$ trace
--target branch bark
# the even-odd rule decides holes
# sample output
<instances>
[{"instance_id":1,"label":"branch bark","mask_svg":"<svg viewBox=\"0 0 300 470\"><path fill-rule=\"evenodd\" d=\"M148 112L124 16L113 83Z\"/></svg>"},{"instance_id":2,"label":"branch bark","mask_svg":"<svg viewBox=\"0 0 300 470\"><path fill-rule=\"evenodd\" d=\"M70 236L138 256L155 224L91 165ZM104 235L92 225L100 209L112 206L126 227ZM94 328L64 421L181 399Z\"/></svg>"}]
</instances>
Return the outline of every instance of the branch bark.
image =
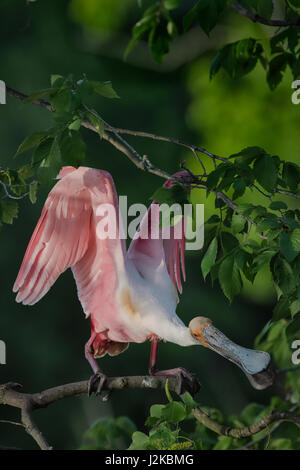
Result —
<instances>
[{"instance_id":1,"label":"branch bark","mask_svg":"<svg viewBox=\"0 0 300 470\"><path fill-rule=\"evenodd\" d=\"M89 381L81 381L62 385L48 389L38 393L31 394L20 392L21 385L11 382L0 386L0 404L16 407L21 410L21 423L16 423L9 421L10 424L15 424L24 426L25 430L36 442L41 450L52 450L53 448L47 441L44 435L39 429L33 419L33 412L38 409L46 407L57 401L74 396L87 394ZM249 437L265 429L272 423L276 422L289 421L300 427L300 415L294 413L290 411L285 411L275 410L255 424L241 428L234 428L222 425L212 419L198 407L193 410L194 417L206 427L218 434L235 438L242 438ZM108 378L104 385L103 390L111 392L113 390L121 390L125 388L140 389L164 389L166 380L166 377L160 376L129 376L125 377L116 377ZM168 377L168 386L169 390L177 393L178 387L178 380L174 377Z\"/></svg>"},{"instance_id":2,"label":"branch bark","mask_svg":"<svg viewBox=\"0 0 300 470\"><path fill-rule=\"evenodd\" d=\"M21 423L16 424L23 425L27 433L34 439L41 450L52 450L53 448L47 441L44 435L39 429L33 419L33 412L37 409L44 408L59 400L73 396L88 394L88 389L89 381L81 381L62 385L48 389L38 393L31 394L20 392L21 384L10 382L6 384L0 385L0 404L18 408L21 410ZM166 377L160 376L129 376L125 377L112 377L107 379L102 389L109 392L113 390L121 390L125 388L142 389L164 389L166 380ZM169 390L177 393L179 382L175 377L168 377L168 386Z\"/></svg>"},{"instance_id":3,"label":"branch bark","mask_svg":"<svg viewBox=\"0 0 300 470\"><path fill-rule=\"evenodd\" d=\"M231 165L231 161L227 158L216 155L202 147L186 143L178 139L156 135L152 133L131 130L113 127L101 118L105 131L102 138L107 141L130 159L132 163L140 169L163 178L167 180L171 179L176 181L180 184L187 185L203 189L208 190L203 180L189 171L190 176L182 178L176 178L167 172L153 165L146 155L142 156L119 134L124 134L142 137L172 143L186 148L192 151L199 161L197 152L204 154L212 159L216 168L216 159ZM229 207L252 225L256 227L256 223L238 211L237 206L229 197L222 192L218 191L210 190ZM7 93L23 102L28 96L9 87L6 87ZM43 100L37 99L31 103L40 106L53 113L51 104ZM83 120L81 124L84 127L89 129L98 134L97 130L89 120ZM298 198L299 195L289 192L276 189L273 191ZM205 167L201 161L202 168L204 172L202 176L206 175ZM259 233L259 237L263 239L268 239L264 235ZM91 114L93 111L86 108ZM271 194L266 196L271 198ZM7 194L7 189L5 188Z\"/></svg>"},{"instance_id":4,"label":"branch bark","mask_svg":"<svg viewBox=\"0 0 300 470\"><path fill-rule=\"evenodd\" d=\"M276 27L299 26L300 26L300 17L299 15L293 18L282 20L274 19L268 19L263 17L258 14L251 11L247 9L237 2L234 2L231 7L241 15L248 18L253 22L258 23L269 26Z\"/></svg>"},{"instance_id":5,"label":"branch bark","mask_svg":"<svg viewBox=\"0 0 300 470\"><path fill-rule=\"evenodd\" d=\"M229 427L221 424L213 420L205 413L198 408L193 410L194 417L206 427L220 435L222 435L240 439L248 437L258 433L269 426L271 423L278 422L287 421L291 422L295 424L300 428L300 415L298 415L289 411L274 410L268 415L256 423L246 427L238 428Z\"/></svg>"}]
</instances>

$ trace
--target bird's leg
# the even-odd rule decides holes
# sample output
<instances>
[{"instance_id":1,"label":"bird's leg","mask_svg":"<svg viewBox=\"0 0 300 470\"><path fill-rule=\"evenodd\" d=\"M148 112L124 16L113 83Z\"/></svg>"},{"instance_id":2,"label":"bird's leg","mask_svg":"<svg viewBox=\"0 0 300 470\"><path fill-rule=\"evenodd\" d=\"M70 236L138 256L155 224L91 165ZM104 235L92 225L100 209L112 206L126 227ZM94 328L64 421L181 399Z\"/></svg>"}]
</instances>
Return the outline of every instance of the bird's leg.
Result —
<instances>
[{"instance_id":1,"label":"bird's leg","mask_svg":"<svg viewBox=\"0 0 300 470\"><path fill-rule=\"evenodd\" d=\"M94 339L96 335L92 335L90 339L85 346L85 356L93 370L94 374L90 377L88 387L88 395L90 396L93 392L97 383L97 387L95 392L96 396L100 394L105 382L107 378L99 366L95 358L94 357L93 352L91 346Z\"/></svg>"},{"instance_id":2,"label":"bird's leg","mask_svg":"<svg viewBox=\"0 0 300 470\"><path fill-rule=\"evenodd\" d=\"M158 339L154 337L151 341L151 347L149 365L149 375L159 376L174 377L177 379L178 386L176 392L179 395L186 391L194 395L200 390L200 385L195 375L191 373L185 369L180 367L166 370L157 370L156 365L158 346Z\"/></svg>"}]
</instances>

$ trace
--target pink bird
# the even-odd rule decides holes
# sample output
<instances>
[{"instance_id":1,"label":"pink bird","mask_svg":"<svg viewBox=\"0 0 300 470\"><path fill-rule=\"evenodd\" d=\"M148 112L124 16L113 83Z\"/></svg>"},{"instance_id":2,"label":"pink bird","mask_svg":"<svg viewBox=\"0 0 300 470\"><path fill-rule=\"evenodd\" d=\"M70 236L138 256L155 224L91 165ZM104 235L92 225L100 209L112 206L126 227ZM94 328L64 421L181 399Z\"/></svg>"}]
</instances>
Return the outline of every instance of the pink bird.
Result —
<instances>
[{"instance_id":1,"label":"pink bird","mask_svg":"<svg viewBox=\"0 0 300 470\"><path fill-rule=\"evenodd\" d=\"M251 350L238 346L212 325L211 320L204 317L195 317L187 327L176 314L178 299L177 289L182 291L180 266L185 279L184 258L185 239L184 234L178 240L175 236L175 226L170 229L171 239L163 239L159 216L159 203L152 203L127 251L124 240L119 235L122 229L118 219L119 210L117 193L111 175L106 171L84 167L63 167L58 176L59 180L50 192L28 246L13 289L17 294L16 301L28 305L34 305L47 293L56 280L67 268L71 268L76 282L79 299L86 317L91 316L91 336L85 347L85 355L95 373L90 380L90 390L97 388L97 394L101 391L106 379L96 360L107 354L114 356L124 352L131 342L140 343L150 340L151 344L149 375L177 376L179 383L179 392L184 387L194 393L199 389L194 375L182 368L159 371L156 367L157 349L159 340L171 342L181 346L203 345L215 351L236 364L243 370L255 388L264 388L270 384L270 356L267 352ZM103 222L104 213L103 208L108 205L116 210L108 214L116 229L115 238L99 236L99 223ZM164 186L170 188L174 182L168 181ZM179 223L184 225L183 219Z\"/></svg>"}]
</instances>

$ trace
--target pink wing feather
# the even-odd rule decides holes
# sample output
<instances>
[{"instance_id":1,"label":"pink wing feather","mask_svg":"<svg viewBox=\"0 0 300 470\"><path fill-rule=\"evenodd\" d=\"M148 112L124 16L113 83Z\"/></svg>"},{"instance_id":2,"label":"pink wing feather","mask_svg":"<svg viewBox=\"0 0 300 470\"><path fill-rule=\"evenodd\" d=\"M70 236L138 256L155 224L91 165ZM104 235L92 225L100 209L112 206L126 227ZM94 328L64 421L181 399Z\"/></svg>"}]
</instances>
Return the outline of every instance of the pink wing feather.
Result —
<instances>
[{"instance_id":1,"label":"pink wing feather","mask_svg":"<svg viewBox=\"0 0 300 470\"><path fill-rule=\"evenodd\" d=\"M78 178L70 178L65 174L64 178L56 184L49 194L45 204L40 218L34 231L28 246L16 280L13 288L14 292L19 291L15 301L21 302L25 305L32 305L39 301L48 291L60 274L80 260L86 252L89 238L89 228L92 209L88 190L79 183ZM60 173L59 178L63 178Z\"/></svg>"},{"instance_id":2,"label":"pink wing feather","mask_svg":"<svg viewBox=\"0 0 300 470\"><path fill-rule=\"evenodd\" d=\"M13 288L14 292L18 292L16 300L26 305L31 305L37 302L45 295L56 280L67 268L71 267L77 284L78 294L84 310L87 315L91 312L99 318L99 300L102 296L100 305L105 303L113 308L114 300L113 293L117 282L118 272L122 272L124 265L124 241L107 239L99 240L96 235L97 221L102 217L97 217L96 212L99 205L108 203L118 208L117 195L111 175L104 171L81 167L76 170L71 167L64 167L58 176L60 180L50 192L45 204L40 218L29 243L18 275ZM106 317L105 308L102 308L102 317ZM105 271L105 276L100 275Z\"/></svg>"},{"instance_id":3,"label":"pink wing feather","mask_svg":"<svg viewBox=\"0 0 300 470\"><path fill-rule=\"evenodd\" d=\"M140 272L144 270L145 264L152 268L153 275L163 262L174 285L180 293L182 292L181 271L185 281L185 274L184 251L185 244L184 227L184 221L182 218L174 227L170 227L170 239L163 239L163 232L159 227L160 222L159 213L159 204L155 202L150 205L148 212L141 221L139 229L135 237L131 243L127 255L133 261ZM181 237L176 239L176 228L177 224L181 224Z\"/></svg>"},{"instance_id":4,"label":"pink wing feather","mask_svg":"<svg viewBox=\"0 0 300 470\"><path fill-rule=\"evenodd\" d=\"M135 262L137 268L143 269L144 256L147 256L147 262L152 264L152 270L161 265L161 262L165 263L166 268L173 283L180 293L182 292L181 272L184 282L186 278L184 254L185 248L185 236L184 232L185 224L184 217L173 226L169 228L171 236L167 239L163 237L163 233L164 229L159 228L160 221L159 212L159 204L153 201L147 213L143 218L137 233L129 248L127 256ZM172 180L167 180L163 186L170 189L174 183ZM174 173L174 176L186 176L186 171ZM142 259L140 259L139 254L142 254ZM149 231L149 237L146 236Z\"/></svg>"}]
</instances>

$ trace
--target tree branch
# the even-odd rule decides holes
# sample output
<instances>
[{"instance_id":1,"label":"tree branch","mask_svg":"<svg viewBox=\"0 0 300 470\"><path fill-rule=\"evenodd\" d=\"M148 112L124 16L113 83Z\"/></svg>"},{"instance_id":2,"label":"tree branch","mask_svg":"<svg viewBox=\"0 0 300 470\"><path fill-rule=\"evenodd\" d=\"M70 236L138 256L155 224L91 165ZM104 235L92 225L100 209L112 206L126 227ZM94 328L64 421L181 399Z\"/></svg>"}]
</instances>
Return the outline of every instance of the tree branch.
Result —
<instances>
[{"instance_id":1,"label":"tree branch","mask_svg":"<svg viewBox=\"0 0 300 470\"><path fill-rule=\"evenodd\" d=\"M52 450L53 448L48 443L46 439L35 423L32 415L34 410L47 407L49 405L59 400L73 396L88 394L88 389L89 381L81 381L62 385L48 389L39 393L30 394L20 392L21 385L16 383L10 382L0 386L0 404L19 408L21 411L21 423L16 424L23 425L26 431L36 442L41 450ZM154 389L164 389L166 380L166 377L160 376L129 376L125 377L112 377L107 379L102 389L108 391L117 390L121 390L125 388ZM168 377L168 390L178 393L179 380L174 377Z\"/></svg>"},{"instance_id":2,"label":"tree branch","mask_svg":"<svg viewBox=\"0 0 300 470\"><path fill-rule=\"evenodd\" d=\"M42 450L51 450L53 449L35 423L32 415L35 410L46 407L57 401L74 396L84 395L88 393L88 389L89 381L82 381L62 385L48 389L38 393L31 394L20 392L21 385L11 382L0 386L0 404L16 407L21 410L21 423L8 422L23 426L28 434L34 439ZM199 408L193 410L194 417L206 427L220 435L229 436L235 438L242 438L249 437L267 428L271 423L276 422L288 421L293 423L300 427L300 416L290 411L285 411L275 410L255 424L241 428L232 428L218 423L210 418L208 414ZM108 378L104 385L103 390L107 391L120 390L127 388L137 389L164 389L166 380L166 377L160 376L127 376L125 377L114 377ZM178 380L174 377L168 377L168 389L178 394Z\"/></svg>"},{"instance_id":3,"label":"tree branch","mask_svg":"<svg viewBox=\"0 0 300 470\"><path fill-rule=\"evenodd\" d=\"M240 439L248 437L258 433L269 426L271 423L276 422L288 421L293 423L300 427L300 415L288 411L274 410L270 414L263 418L258 422L249 426L244 427L240 428L234 428L220 424L213 420L205 413L198 408L193 410L194 417L206 427L220 435L222 435Z\"/></svg>"},{"instance_id":4,"label":"tree branch","mask_svg":"<svg viewBox=\"0 0 300 470\"><path fill-rule=\"evenodd\" d=\"M241 15L248 18L253 22L258 23L269 26L276 27L299 26L300 26L300 17L299 15L293 18L283 20L279 20L275 19L274 20L265 18L256 13L253 12L247 9L237 2L234 2L231 7Z\"/></svg>"},{"instance_id":5,"label":"tree branch","mask_svg":"<svg viewBox=\"0 0 300 470\"><path fill-rule=\"evenodd\" d=\"M197 156L197 152L203 153L211 158L216 166L216 160L231 164L229 159L214 154L202 147L186 143L178 139L174 139L169 137L159 136L152 133L131 130L113 127L97 115L102 121L104 126L105 131L102 138L107 141L131 160L133 164L140 169L165 179L172 179L176 181L180 184L188 185L192 184L200 189L207 189L202 179L191 173L189 177L181 178L176 178L165 171L153 165L149 159L145 155L141 156L126 140L122 138L120 134L127 134L172 143L186 148L190 150ZM221 192L212 190L216 197L222 199L224 203L234 211L239 214L248 222L252 225L256 226L255 222L250 219L239 212L235 203L227 196ZM7 93L23 102L28 96L9 87L6 87ZM36 100L31 103L53 112L51 104L43 100ZM93 126L89 120L83 120L81 124L84 127L89 129L98 134L97 129ZM288 192L284 193L288 195L298 197L298 195ZM259 234L260 238L266 239L265 235ZM202 164L205 176L206 173L204 165ZM93 113L93 111L87 108L89 112ZM276 189L275 192L283 192Z\"/></svg>"}]
</instances>

